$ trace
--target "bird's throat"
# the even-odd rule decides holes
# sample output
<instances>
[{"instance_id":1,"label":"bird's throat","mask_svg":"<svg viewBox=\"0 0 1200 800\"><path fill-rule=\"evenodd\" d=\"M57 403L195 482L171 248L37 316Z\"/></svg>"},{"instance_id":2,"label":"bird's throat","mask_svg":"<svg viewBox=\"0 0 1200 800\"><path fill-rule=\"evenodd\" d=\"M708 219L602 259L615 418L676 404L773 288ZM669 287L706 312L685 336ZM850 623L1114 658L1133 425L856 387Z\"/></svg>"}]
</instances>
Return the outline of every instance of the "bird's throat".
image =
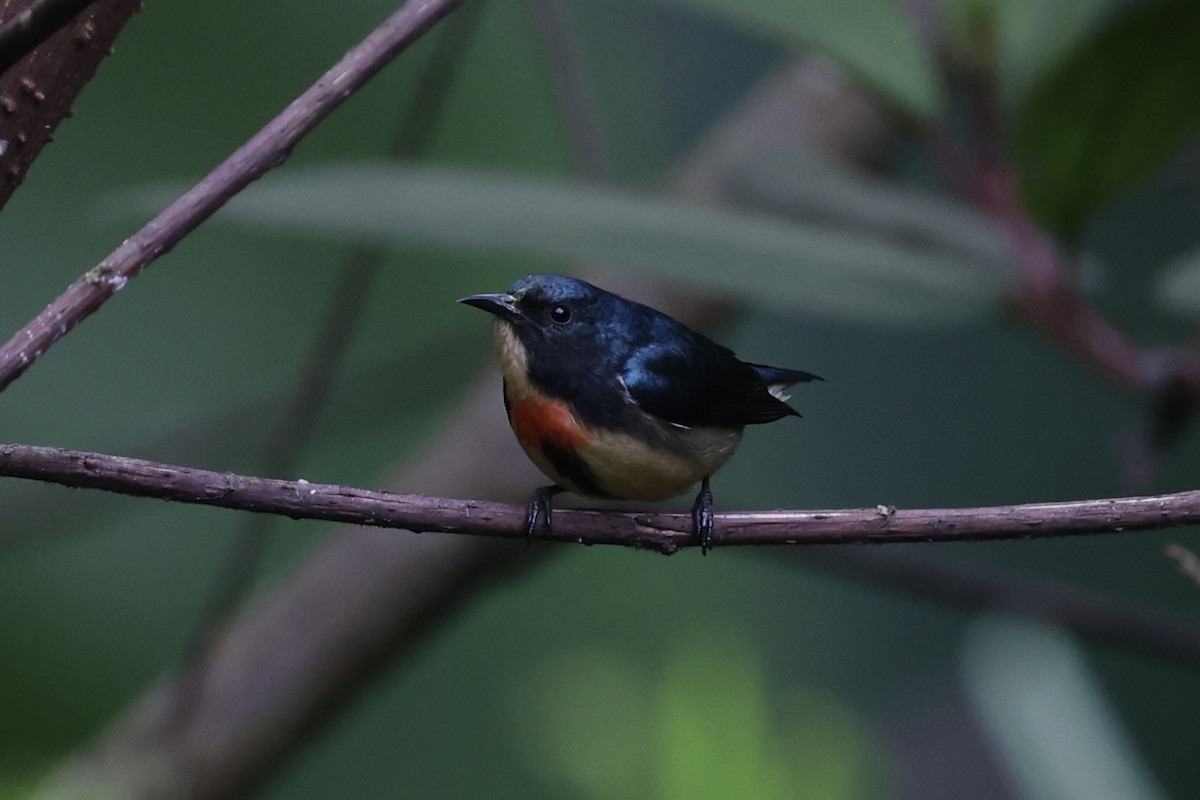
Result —
<instances>
[{"instance_id":1,"label":"bird's throat","mask_svg":"<svg viewBox=\"0 0 1200 800\"><path fill-rule=\"evenodd\" d=\"M494 336L499 364L506 384L513 391L524 394L532 391L529 376L529 359L526 347L520 340L511 323L504 320L497 319L494 325Z\"/></svg>"}]
</instances>

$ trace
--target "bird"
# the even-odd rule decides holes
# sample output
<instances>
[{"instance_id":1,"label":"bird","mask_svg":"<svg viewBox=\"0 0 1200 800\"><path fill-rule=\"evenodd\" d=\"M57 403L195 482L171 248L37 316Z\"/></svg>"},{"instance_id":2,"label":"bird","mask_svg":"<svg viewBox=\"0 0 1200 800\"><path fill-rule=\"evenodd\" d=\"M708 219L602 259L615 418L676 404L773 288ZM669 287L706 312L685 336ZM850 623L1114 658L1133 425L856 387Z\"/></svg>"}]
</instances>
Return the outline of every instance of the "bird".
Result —
<instances>
[{"instance_id":1,"label":"bird","mask_svg":"<svg viewBox=\"0 0 1200 800\"><path fill-rule=\"evenodd\" d=\"M801 415L787 403L786 389L794 384L823 379L813 373L741 361L733 351L659 311L570 276L545 273L521 277L504 292L469 295L457 301L494 315L494 336L503 382L503 400L510 426L527 457L554 483L536 489L528 504L525 522L526 540L533 538L542 522L551 531L552 497L565 491L592 498L655 502L678 496L698 483L700 487L692 507L692 534L705 555L713 545L713 502L709 478L734 454L746 426Z\"/></svg>"}]
</instances>

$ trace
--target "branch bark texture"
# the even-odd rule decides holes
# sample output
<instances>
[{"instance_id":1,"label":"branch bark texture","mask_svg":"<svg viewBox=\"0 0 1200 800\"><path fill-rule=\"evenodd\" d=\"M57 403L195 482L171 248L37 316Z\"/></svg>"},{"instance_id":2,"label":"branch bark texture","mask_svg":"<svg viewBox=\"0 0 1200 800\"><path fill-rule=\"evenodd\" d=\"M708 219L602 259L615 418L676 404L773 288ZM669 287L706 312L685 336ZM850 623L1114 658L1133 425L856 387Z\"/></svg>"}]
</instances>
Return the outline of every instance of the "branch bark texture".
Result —
<instances>
[{"instance_id":1,"label":"branch bark texture","mask_svg":"<svg viewBox=\"0 0 1200 800\"><path fill-rule=\"evenodd\" d=\"M348 97L441 18L460 5L464 0L410 0L347 54L276 117L208 175L74 283L0 349L0 391L7 387L64 335L101 306L158 257L169 251L185 236L250 183L287 159L295 145Z\"/></svg>"},{"instance_id":2,"label":"branch bark texture","mask_svg":"<svg viewBox=\"0 0 1200 800\"><path fill-rule=\"evenodd\" d=\"M94 0L35 0L26 4L17 13L5 16L0 26L0 73L7 70L66 24Z\"/></svg>"},{"instance_id":3,"label":"branch bark texture","mask_svg":"<svg viewBox=\"0 0 1200 800\"><path fill-rule=\"evenodd\" d=\"M0 446L0 474L180 502L311 519L408 530L517 539L523 538L524 507L490 502L389 493L335 485L244 476L95 453L13 444ZM1200 523L1200 490L1175 494L973 508L900 509L884 506L869 509L739 512L718 515L713 535L716 546L969 541L1042 538L1165 529ZM690 514L558 511L546 539L562 542L623 545L671 554L692 544Z\"/></svg>"},{"instance_id":4,"label":"branch bark texture","mask_svg":"<svg viewBox=\"0 0 1200 800\"><path fill-rule=\"evenodd\" d=\"M34 160L51 140L60 123L71 115L74 101L95 74L101 61L112 52L112 45L132 15L141 8L141 0L98 0L80 14L86 3L75 0L60 1L0 0L0 79L0 208L23 181Z\"/></svg>"}]
</instances>

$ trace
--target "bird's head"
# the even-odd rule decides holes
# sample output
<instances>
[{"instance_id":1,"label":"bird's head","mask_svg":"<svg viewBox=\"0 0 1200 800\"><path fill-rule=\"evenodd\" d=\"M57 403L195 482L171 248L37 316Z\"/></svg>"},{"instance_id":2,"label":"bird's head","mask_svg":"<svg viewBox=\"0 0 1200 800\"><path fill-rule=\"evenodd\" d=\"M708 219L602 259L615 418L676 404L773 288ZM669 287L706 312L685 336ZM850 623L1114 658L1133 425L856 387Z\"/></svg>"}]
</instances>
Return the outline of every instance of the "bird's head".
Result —
<instances>
[{"instance_id":1,"label":"bird's head","mask_svg":"<svg viewBox=\"0 0 1200 800\"><path fill-rule=\"evenodd\" d=\"M623 311L620 299L584 281L558 274L536 274L519 279L503 293L479 294L461 298L459 302L479 308L492 314L519 339L527 350L550 348L578 347L586 341L604 337L604 329L619 324Z\"/></svg>"},{"instance_id":2,"label":"bird's head","mask_svg":"<svg viewBox=\"0 0 1200 800\"><path fill-rule=\"evenodd\" d=\"M594 316L593 308L601 296L607 293L581 280L557 274L535 274L519 279L503 293L479 294L461 298L458 302L480 308L515 326L544 335L550 335L575 327L589 316Z\"/></svg>"},{"instance_id":3,"label":"bird's head","mask_svg":"<svg viewBox=\"0 0 1200 800\"><path fill-rule=\"evenodd\" d=\"M653 312L641 305L626 300L581 280L557 274L536 274L519 279L503 293L471 295L458 301L485 310L496 317L496 335L501 366L507 380L514 383L530 378L544 388L554 387L560 396L573 391L584 392L595 382L609 380L626 358L640 336L644 336Z\"/></svg>"}]
</instances>

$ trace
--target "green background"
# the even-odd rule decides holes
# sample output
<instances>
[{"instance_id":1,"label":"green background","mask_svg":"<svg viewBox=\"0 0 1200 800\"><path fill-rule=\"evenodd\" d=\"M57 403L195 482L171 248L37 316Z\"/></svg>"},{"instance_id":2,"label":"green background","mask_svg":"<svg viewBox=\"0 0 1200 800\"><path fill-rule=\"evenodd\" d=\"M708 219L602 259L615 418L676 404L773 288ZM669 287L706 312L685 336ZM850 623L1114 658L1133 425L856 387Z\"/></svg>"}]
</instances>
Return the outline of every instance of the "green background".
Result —
<instances>
[{"instance_id":1,"label":"green background","mask_svg":"<svg viewBox=\"0 0 1200 800\"><path fill-rule=\"evenodd\" d=\"M1090 797L1026 776L1004 756L1005 723L980 708L1021 704L1046 677L1029 664L1070 642L833 577L798 550L688 552L670 559L606 548L563 548L536 570L486 593L359 696L269 782L261 797ZM925 325L873 324L755 302L756 284L721 338L748 359L812 370L828 380L793 393L804 418L749 431L737 458L713 481L719 509L981 505L1125 494L1120 444L1147 424L1148 400L1103 382L1078 361L1006 314L998 296L978 312ZM0 396L0 440L110 452L220 470L252 472L316 332L346 242L220 222L220 214L126 288ZM6 285L0 297L0 330L14 331L136 228L144 212L130 193L195 180L237 147L391 10L389 3L152 3L135 18L0 218ZM17 797L178 662L239 521L234 513L7 480L0 491L0 795ZM1185 80L1146 52L1193 46L1190 20L1167 26L1180 36L1153 47L1131 16L1178 11L1185 3L1062 3L1063 24L1052 37L1036 3L945 2L945 34L969 52L980 25L995 27L1007 125L1040 218L1088 256L1093 301L1141 343L1183 341L1187 321L1167 314L1156 286L1165 265L1197 247L1196 103L1184 93L1121 117L1140 91ZM781 0L746 3L742 15L708 2L607 2L565 4L585 44L619 185L648 190L764 72L811 46L835 54L918 130L923 118L962 113L902 15L888 3L859 1L826 18ZM338 387L298 474L313 481L372 486L448 418L491 350L486 323L454 298L502 288L525 272L574 267L554 257L453 249L427 241L392 245ZM489 3L426 161L564 180L571 164L537 39L520 4ZM1200 794L1193 734L1200 698L1196 669L1078 642L1082 656L1064 681L1099 700L1128 760L1146 770L1145 797ZM1187 618L1200 610L1200 594L1160 553L1164 542L1190 540L1185 531L1069 540L903 547L906 555L990 565L1110 593ZM305 140L279 174L380 155L431 46L416 45ZM332 530L317 523L280 521L260 580L279 580ZM1099 176L1084 200L1055 184L1077 153L1072 125L1102 139L1114 112L1122 119L1121 144L1087 149ZM882 186L933 185L917 134L900 138L880 177ZM1190 432L1167 454L1153 491L1194 488L1200 441ZM1045 700L1079 749L1101 754L1096 722L1054 705L1065 689ZM1142 53L1142 84L1103 81L1087 70ZM981 656L1031 680L1009 698L999 682L982 683ZM1072 80L1098 88L1091 107ZM754 264L735 274L754 285Z\"/></svg>"}]
</instances>

